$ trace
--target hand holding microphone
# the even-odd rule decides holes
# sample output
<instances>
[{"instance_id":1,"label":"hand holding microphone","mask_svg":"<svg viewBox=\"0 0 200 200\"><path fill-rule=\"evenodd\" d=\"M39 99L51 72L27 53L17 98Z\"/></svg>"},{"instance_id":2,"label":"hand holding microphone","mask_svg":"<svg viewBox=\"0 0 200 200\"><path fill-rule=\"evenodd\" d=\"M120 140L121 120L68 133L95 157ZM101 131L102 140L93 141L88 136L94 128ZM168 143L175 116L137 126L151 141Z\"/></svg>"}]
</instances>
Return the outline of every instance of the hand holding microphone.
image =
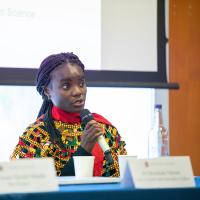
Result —
<instances>
[{"instance_id":1,"label":"hand holding microphone","mask_svg":"<svg viewBox=\"0 0 200 200\"><path fill-rule=\"evenodd\" d=\"M102 134L102 131L98 124L95 120L92 120L88 122L85 126L84 132L82 136L81 137L81 145L87 152L91 152L94 146L98 139L98 136L99 138Z\"/></svg>"},{"instance_id":2,"label":"hand holding microphone","mask_svg":"<svg viewBox=\"0 0 200 200\"><path fill-rule=\"evenodd\" d=\"M91 152L96 142L98 142L100 146L104 153L106 160L111 164L113 163L113 159L111 155L111 151L110 148L105 140L104 136L101 134L103 133L102 129L99 125L94 119L93 115L92 114L89 110L85 109L81 111L80 115L82 123L85 125L85 129L84 133L82 137L81 145L86 151Z\"/></svg>"}]
</instances>

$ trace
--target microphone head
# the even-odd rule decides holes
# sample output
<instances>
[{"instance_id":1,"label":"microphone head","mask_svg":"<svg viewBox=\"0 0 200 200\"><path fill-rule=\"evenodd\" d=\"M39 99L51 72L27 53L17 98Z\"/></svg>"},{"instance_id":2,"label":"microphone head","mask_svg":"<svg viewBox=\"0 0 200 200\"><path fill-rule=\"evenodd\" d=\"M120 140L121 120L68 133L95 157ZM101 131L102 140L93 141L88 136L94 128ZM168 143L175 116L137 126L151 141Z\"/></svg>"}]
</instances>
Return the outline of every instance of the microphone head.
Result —
<instances>
[{"instance_id":1,"label":"microphone head","mask_svg":"<svg viewBox=\"0 0 200 200\"><path fill-rule=\"evenodd\" d=\"M88 109L84 109L80 112L80 116L82 123L86 125L88 122L94 119L93 115Z\"/></svg>"}]
</instances>

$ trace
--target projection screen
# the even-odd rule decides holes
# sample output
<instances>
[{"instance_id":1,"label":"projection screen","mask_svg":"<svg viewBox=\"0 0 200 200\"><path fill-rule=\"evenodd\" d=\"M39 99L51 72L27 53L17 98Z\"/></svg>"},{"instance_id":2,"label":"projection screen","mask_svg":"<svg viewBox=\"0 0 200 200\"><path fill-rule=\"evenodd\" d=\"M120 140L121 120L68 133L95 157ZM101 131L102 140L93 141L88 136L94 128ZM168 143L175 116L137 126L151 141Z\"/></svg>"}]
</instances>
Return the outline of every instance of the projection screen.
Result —
<instances>
[{"instance_id":1,"label":"projection screen","mask_svg":"<svg viewBox=\"0 0 200 200\"><path fill-rule=\"evenodd\" d=\"M36 71L43 59L50 54L69 51L77 54L86 66L86 74L88 82L103 83L111 82L115 84L123 82L166 82L166 60L165 13L164 0L64 0L8 0L6 1L0 0L1 4L0 13L0 25L1 29L0 36L0 72L1 84L18 85L33 85Z\"/></svg>"}]
</instances>

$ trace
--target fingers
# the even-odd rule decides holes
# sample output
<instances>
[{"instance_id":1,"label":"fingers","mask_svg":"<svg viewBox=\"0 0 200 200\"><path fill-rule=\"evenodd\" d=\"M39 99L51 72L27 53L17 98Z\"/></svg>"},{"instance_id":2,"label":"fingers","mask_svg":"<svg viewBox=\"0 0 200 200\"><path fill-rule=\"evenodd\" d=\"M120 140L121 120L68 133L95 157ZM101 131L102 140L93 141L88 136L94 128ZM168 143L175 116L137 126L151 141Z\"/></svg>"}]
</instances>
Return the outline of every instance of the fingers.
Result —
<instances>
[{"instance_id":1,"label":"fingers","mask_svg":"<svg viewBox=\"0 0 200 200\"><path fill-rule=\"evenodd\" d=\"M92 120L93 121L88 122L86 126L82 136L81 139L81 146L87 150L89 152L91 152L94 146L97 141L99 136L102 135L103 131L101 126L100 128L100 126L96 121Z\"/></svg>"},{"instance_id":2,"label":"fingers","mask_svg":"<svg viewBox=\"0 0 200 200\"><path fill-rule=\"evenodd\" d=\"M94 120L89 121L86 125L85 128L85 130L87 130L91 128L91 127L95 128L99 128L100 127L98 123Z\"/></svg>"},{"instance_id":3,"label":"fingers","mask_svg":"<svg viewBox=\"0 0 200 200\"><path fill-rule=\"evenodd\" d=\"M91 143L96 143L98 139L99 136L103 134L99 132L92 134L87 134L86 132L85 136L85 140L86 140Z\"/></svg>"},{"instance_id":4,"label":"fingers","mask_svg":"<svg viewBox=\"0 0 200 200\"><path fill-rule=\"evenodd\" d=\"M97 138L101 135L102 135L102 131L103 132L101 127L100 126L96 121L93 120L91 121L86 125L84 133L85 137L86 138L91 141L95 140L95 142Z\"/></svg>"},{"instance_id":5,"label":"fingers","mask_svg":"<svg viewBox=\"0 0 200 200\"><path fill-rule=\"evenodd\" d=\"M96 121L92 120L89 122L88 122L85 128L85 133L88 134L88 133L91 134L100 133L98 132L102 133L103 131L101 126L100 128L100 126Z\"/></svg>"}]
</instances>

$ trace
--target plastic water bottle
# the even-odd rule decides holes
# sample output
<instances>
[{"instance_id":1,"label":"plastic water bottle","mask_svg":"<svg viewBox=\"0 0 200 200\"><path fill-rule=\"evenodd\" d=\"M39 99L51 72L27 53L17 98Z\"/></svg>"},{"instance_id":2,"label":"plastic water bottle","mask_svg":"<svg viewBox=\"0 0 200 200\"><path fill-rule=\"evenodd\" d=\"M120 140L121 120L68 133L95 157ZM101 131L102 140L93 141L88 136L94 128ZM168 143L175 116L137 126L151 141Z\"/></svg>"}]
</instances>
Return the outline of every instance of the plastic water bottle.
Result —
<instances>
[{"instance_id":1,"label":"plastic water bottle","mask_svg":"<svg viewBox=\"0 0 200 200\"><path fill-rule=\"evenodd\" d=\"M156 104L154 110L154 121L153 126L150 131L148 138L148 156L149 158L153 158L163 156L168 156L169 154L169 137L167 129L163 124L163 118L162 109L162 105L160 104Z\"/></svg>"}]
</instances>

